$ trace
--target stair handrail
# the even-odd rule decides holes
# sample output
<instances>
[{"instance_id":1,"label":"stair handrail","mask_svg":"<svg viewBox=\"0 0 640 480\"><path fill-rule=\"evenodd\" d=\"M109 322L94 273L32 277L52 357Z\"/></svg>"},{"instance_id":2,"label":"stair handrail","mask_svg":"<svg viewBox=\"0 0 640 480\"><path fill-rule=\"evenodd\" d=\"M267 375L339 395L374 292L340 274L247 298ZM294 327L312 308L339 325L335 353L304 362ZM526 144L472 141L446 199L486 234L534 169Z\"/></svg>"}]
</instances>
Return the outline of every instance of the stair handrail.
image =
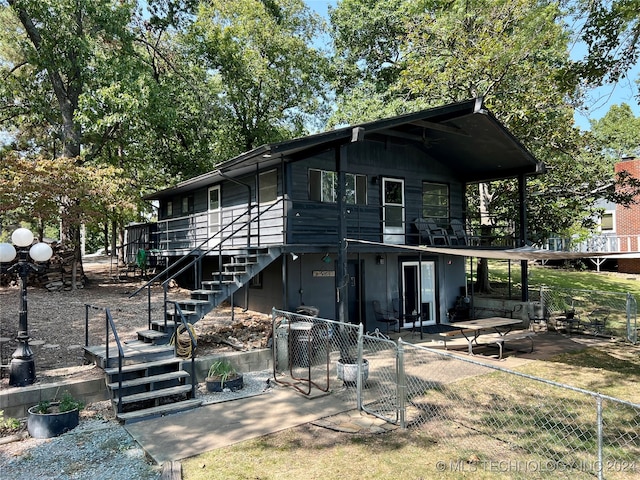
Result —
<instances>
[{"instance_id":1,"label":"stair handrail","mask_svg":"<svg viewBox=\"0 0 640 480\"><path fill-rule=\"evenodd\" d=\"M258 205L251 205L239 215L231 222L226 225L220 230L206 239L188 253L156 275L132 293L128 298L132 298L137 295L146 288L148 289L148 328L151 329L151 293L150 289L152 284L164 276L168 275L168 271L180 264L180 263L194 255L193 259L162 282L164 301L164 321L166 330L167 314L166 308L167 296L167 286L170 281L198 262L207 254L217 249L219 252L219 258L222 254L222 244L238 234L244 228L277 206L285 202L283 197L253 217L251 212ZM250 216L239 229L224 237L215 245L202 251L202 247L210 242L214 237L219 236L226 230L238 223L242 223L241 219L246 215Z\"/></svg>"},{"instance_id":2,"label":"stair handrail","mask_svg":"<svg viewBox=\"0 0 640 480\"><path fill-rule=\"evenodd\" d=\"M124 352L110 309L107 307L102 307L89 304L85 304L85 347L89 347L89 309L105 311L105 337L106 367L109 368L109 328L113 333L114 338L118 351L118 398L117 413L122 413L122 364L124 356Z\"/></svg>"},{"instance_id":3,"label":"stair handrail","mask_svg":"<svg viewBox=\"0 0 640 480\"><path fill-rule=\"evenodd\" d=\"M191 344L191 368L192 398L196 398L196 380L195 361L197 346L197 340L193 335L189 327L189 325L177 301L169 300L165 301L174 305L174 318L179 317L182 325L189 336ZM176 356L178 356L177 348L178 342L178 328L176 327L174 331L175 339L175 343L174 348Z\"/></svg>"}]
</instances>

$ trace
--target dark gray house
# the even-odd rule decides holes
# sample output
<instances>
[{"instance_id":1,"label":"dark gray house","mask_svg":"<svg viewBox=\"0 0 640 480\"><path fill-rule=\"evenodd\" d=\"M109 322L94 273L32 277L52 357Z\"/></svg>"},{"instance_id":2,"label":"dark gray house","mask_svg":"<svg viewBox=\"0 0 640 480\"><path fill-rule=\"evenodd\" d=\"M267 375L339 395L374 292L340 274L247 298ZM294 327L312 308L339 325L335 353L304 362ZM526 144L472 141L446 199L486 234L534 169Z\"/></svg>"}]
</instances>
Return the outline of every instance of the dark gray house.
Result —
<instances>
[{"instance_id":1,"label":"dark gray house","mask_svg":"<svg viewBox=\"0 0 640 480\"><path fill-rule=\"evenodd\" d=\"M217 169L146 197L159 202L159 215L151 244L175 271L185 268L178 278L181 284L194 290L192 298L216 304L230 298L236 305L267 313L274 307L293 311L301 305L316 306L321 317L365 324L365 329L387 328L374 311L374 300L385 309L394 309L406 328L420 317L425 324L447 322L447 312L465 289L465 257L451 254L456 247L475 248L462 231L454 231L456 226L468 226L465 193L467 184L507 178L519 178L521 219L525 217L525 177L543 172L543 166L484 107L481 99L476 99L264 146L217 165ZM526 233L515 218L514 246L523 245ZM442 247L442 251L415 249L424 244Z\"/></svg>"}]
</instances>

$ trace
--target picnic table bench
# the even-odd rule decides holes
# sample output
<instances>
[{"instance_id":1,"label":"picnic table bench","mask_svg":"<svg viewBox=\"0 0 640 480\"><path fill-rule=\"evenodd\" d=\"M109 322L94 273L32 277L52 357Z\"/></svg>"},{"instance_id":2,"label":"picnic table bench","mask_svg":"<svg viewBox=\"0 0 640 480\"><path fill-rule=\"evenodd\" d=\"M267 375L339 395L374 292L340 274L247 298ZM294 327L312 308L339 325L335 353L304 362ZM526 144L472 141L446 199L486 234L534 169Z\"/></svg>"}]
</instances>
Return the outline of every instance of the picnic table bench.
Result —
<instances>
[{"instance_id":1,"label":"picnic table bench","mask_svg":"<svg viewBox=\"0 0 640 480\"><path fill-rule=\"evenodd\" d=\"M513 326L521 323L521 320L498 317L491 317L491 318L471 320L452 324L451 326L457 329L438 334L444 339L445 350L447 347L447 339L463 336L468 344L468 351L469 355L474 355L473 349L474 345L480 345L478 338L482 335L485 340L484 344L495 344L499 349L499 359L503 358L505 343L518 341L528 339L531 343L531 348L529 353L533 351L533 332L525 331L511 332ZM506 328L506 330L500 330L500 328Z\"/></svg>"}]
</instances>

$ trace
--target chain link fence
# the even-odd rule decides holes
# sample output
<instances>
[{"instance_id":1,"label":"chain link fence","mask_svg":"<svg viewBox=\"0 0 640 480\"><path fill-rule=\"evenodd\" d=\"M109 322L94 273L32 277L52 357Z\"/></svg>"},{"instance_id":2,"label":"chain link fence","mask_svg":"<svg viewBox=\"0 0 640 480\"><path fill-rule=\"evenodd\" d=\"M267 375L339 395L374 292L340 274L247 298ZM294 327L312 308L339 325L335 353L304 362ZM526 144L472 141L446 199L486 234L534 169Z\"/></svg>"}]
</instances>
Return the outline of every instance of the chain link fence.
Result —
<instances>
[{"instance_id":1,"label":"chain link fence","mask_svg":"<svg viewBox=\"0 0 640 480\"><path fill-rule=\"evenodd\" d=\"M443 467L447 471L469 472L474 463L496 462L489 468L506 472L530 472L543 477L632 479L640 474L640 405L477 361L473 358L424 347L400 340L396 342L377 332L364 335L362 327L273 309L274 344L274 380L309 394L314 387L337 395L359 409L402 427L413 429L440 445L450 448L455 459Z\"/></svg>"},{"instance_id":2,"label":"chain link fence","mask_svg":"<svg viewBox=\"0 0 640 480\"><path fill-rule=\"evenodd\" d=\"M637 344L638 338L637 313L637 303L633 295L626 293L605 292L589 290L554 288L544 286L537 289L530 290L529 297L531 301L539 302L547 312L549 327L553 329L570 333L578 333L613 336L625 338L633 344Z\"/></svg>"}]
</instances>

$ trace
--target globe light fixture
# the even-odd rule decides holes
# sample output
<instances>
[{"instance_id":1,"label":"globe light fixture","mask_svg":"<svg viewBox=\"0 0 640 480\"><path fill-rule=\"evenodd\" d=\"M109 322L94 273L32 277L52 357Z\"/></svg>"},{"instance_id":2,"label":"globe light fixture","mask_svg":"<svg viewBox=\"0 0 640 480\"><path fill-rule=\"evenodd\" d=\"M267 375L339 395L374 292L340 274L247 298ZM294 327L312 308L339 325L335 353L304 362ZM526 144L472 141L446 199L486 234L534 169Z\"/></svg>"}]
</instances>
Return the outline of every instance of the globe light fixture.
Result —
<instances>
[{"instance_id":1,"label":"globe light fixture","mask_svg":"<svg viewBox=\"0 0 640 480\"><path fill-rule=\"evenodd\" d=\"M33 244L34 236L28 228L17 228L10 237L14 245L7 243L0 243L0 264L9 264L18 256L18 261L5 268L1 268L8 273L16 273L20 280L20 304L18 332L16 336L18 343L17 350L13 353L10 365L10 376L9 385L14 386L26 386L34 383L36 379L35 372L35 363L32 350L29 345L29 341L27 318L27 283L29 272L41 272L47 267L40 263L50 260L53 252L49 245L41 242Z\"/></svg>"}]
</instances>

